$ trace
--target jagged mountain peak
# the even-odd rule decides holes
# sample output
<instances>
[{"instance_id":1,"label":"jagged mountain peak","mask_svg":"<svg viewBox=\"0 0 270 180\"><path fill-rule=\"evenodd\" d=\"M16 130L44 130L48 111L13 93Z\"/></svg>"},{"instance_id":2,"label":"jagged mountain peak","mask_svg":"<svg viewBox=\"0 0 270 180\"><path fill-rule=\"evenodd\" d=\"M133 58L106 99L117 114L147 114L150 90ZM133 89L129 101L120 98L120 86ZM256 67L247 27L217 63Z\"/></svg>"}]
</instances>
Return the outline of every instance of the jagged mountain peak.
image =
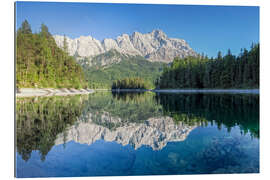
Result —
<instances>
[{"instance_id":1,"label":"jagged mountain peak","mask_svg":"<svg viewBox=\"0 0 270 180\"><path fill-rule=\"evenodd\" d=\"M154 29L152 32L144 34L136 31L130 35L126 34L122 34L115 39L105 39L102 41L97 40L91 36L80 36L79 38L73 39L67 37L68 49L69 54L73 55L77 52L79 56L84 57L93 57L108 51L114 49L123 54L132 55L132 56L139 55L144 57L150 61L159 61L169 63L173 61L174 57L178 56L178 57L182 58L188 56L197 56L196 52L191 49L184 39L180 39L174 38L170 38L160 29ZM63 36L55 35L54 37L56 42L59 47L63 47Z\"/></svg>"},{"instance_id":2,"label":"jagged mountain peak","mask_svg":"<svg viewBox=\"0 0 270 180\"><path fill-rule=\"evenodd\" d=\"M143 34L137 31L134 31L132 34L132 36L136 36L141 35Z\"/></svg>"},{"instance_id":3,"label":"jagged mountain peak","mask_svg":"<svg viewBox=\"0 0 270 180\"><path fill-rule=\"evenodd\" d=\"M167 35L160 29L155 29L150 33L156 38L167 38Z\"/></svg>"}]
</instances>

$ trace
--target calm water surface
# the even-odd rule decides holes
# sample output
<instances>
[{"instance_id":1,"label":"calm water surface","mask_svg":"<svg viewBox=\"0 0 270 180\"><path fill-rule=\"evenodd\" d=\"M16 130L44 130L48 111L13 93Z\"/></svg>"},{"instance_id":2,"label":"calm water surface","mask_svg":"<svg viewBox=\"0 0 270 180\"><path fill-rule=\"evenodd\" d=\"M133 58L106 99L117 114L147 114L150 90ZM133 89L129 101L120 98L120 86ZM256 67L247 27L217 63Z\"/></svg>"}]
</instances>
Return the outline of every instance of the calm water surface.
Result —
<instances>
[{"instance_id":1,"label":"calm water surface","mask_svg":"<svg viewBox=\"0 0 270 180\"><path fill-rule=\"evenodd\" d=\"M48 177L134 175L200 174L217 173L259 173L259 95L239 94L214 94L162 93L158 94L150 92L140 93L122 93L99 92L89 95L62 97L18 98L16 102L16 177Z\"/></svg>"}]
</instances>

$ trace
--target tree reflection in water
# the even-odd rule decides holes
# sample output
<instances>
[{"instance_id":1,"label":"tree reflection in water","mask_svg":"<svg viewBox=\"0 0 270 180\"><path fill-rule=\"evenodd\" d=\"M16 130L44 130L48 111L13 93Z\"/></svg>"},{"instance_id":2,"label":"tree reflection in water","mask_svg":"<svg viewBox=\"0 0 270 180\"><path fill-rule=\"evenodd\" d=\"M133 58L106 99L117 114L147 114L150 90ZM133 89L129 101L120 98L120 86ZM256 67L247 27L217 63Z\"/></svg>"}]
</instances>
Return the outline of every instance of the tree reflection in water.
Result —
<instances>
[{"instance_id":1,"label":"tree reflection in water","mask_svg":"<svg viewBox=\"0 0 270 180\"><path fill-rule=\"evenodd\" d=\"M130 124L145 127L141 125L150 122L149 119L154 122L154 119L164 122L166 118L169 124L168 117L173 119L175 124L187 127L202 126L206 126L209 124L215 124L220 128L224 125L229 132L233 126L239 126L241 130L244 134L249 132L252 137L259 138L259 95L221 94L156 94L151 92L137 93L120 93L100 92L84 96L56 97L30 98L19 98L16 102L16 123L17 151L22 157L26 161L31 157L31 152L37 150L40 154L43 161L48 153L55 144L57 135L62 134L64 143L66 142L67 128L73 125L78 120L85 123L90 122L113 131L120 127L126 127Z\"/></svg>"},{"instance_id":2,"label":"tree reflection in water","mask_svg":"<svg viewBox=\"0 0 270 180\"><path fill-rule=\"evenodd\" d=\"M85 105L86 105L87 96L77 96L59 97L54 97L27 98L18 98L16 101L16 139L17 151L22 157L26 162L31 156L31 151L37 150L40 152L41 158L44 162L46 156L50 150L54 146L54 142L58 134L64 131L68 126L73 125L76 120L80 117Z\"/></svg>"}]
</instances>

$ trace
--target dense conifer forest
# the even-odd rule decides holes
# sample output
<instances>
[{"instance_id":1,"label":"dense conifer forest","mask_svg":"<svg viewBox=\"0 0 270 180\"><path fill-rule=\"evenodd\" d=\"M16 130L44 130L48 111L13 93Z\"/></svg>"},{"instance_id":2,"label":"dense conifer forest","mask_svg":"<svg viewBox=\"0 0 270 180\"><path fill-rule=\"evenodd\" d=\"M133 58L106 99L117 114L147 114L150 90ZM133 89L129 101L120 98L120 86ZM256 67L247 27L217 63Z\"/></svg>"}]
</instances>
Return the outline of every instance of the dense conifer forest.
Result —
<instances>
[{"instance_id":1,"label":"dense conifer forest","mask_svg":"<svg viewBox=\"0 0 270 180\"><path fill-rule=\"evenodd\" d=\"M255 44L257 45L253 45L249 51L246 49L242 50L239 56L232 55L230 49L225 56L222 57L221 52L218 52L217 58L210 58L202 56L194 57L190 57L183 59L175 58L172 64L164 68L161 77L156 80L155 84L157 88L199 88L259 88L259 44Z\"/></svg>"},{"instance_id":2,"label":"dense conifer forest","mask_svg":"<svg viewBox=\"0 0 270 180\"><path fill-rule=\"evenodd\" d=\"M54 39L50 33L46 25L42 24L40 32L33 34L29 23L25 20L17 31L16 34L16 86L20 88L25 87L36 87L43 88L47 87L54 88L63 88L61 87L70 88L82 88L87 86L86 82L84 78L84 74L81 66L76 63L75 59L67 54L67 44L64 40L64 48L60 49L56 44Z\"/></svg>"},{"instance_id":3,"label":"dense conifer forest","mask_svg":"<svg viewBox=\"0 0 270 180\"><path fill-rule=\"evenodd\" d=\"M147 83L144 79L137 77L133 77L135 78L127 78L115 81L114 81L112 85L112 89L150 89L151 87L151 85L148 81Z\"/></svg>"}]
</instances>

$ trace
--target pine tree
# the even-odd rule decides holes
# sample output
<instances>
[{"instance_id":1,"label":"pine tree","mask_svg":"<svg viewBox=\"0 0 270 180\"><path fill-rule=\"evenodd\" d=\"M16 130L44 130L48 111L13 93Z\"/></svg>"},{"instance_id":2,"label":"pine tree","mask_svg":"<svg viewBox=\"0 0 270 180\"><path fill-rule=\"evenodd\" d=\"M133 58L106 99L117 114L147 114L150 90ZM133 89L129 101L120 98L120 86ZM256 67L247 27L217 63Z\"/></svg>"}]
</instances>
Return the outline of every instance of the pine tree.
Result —
<instances>
[{"instance_id":1,"label":"pine tree","mask_svg":"<svg viewBox=\"0 0 270 180\"><path fill-rule=\"evenodd\" d=\"M40 33L41 35L46 37L47 38L51 37L51 33L50 35L48 28L45 24L42 23L41 26L41 32Z\"/></svg>"},{"instance_id":2,"label":"pine tree","mask_svg":"<svg viewBox=\"0 0 270 180\"><path fill-rule=\"evenodd\" d=\"M221 51L218 51L217 60L222 60L222 55Z\"/></svg>"},{"instance_id":3,"label":"pine tree","mask_svg":"<svg viewBox=\"0 0 270 180\"><path fill-rule=\"evenodd\" d=\"M64 35L63 48L64 52L68 53L68 46L66 36Z\"/></svg>"},{"instance_id":4,"label":"pine tree","mask_svg":"<svg viewBox=\"0 0 270 180\"><path fill-rule=\"evenodd\" d=\"M27 20L23 21L23 22L21 26L18 30L18 32L25 34L32 34L32 32L31 27Z\"/></svg>"}]
</instances>

